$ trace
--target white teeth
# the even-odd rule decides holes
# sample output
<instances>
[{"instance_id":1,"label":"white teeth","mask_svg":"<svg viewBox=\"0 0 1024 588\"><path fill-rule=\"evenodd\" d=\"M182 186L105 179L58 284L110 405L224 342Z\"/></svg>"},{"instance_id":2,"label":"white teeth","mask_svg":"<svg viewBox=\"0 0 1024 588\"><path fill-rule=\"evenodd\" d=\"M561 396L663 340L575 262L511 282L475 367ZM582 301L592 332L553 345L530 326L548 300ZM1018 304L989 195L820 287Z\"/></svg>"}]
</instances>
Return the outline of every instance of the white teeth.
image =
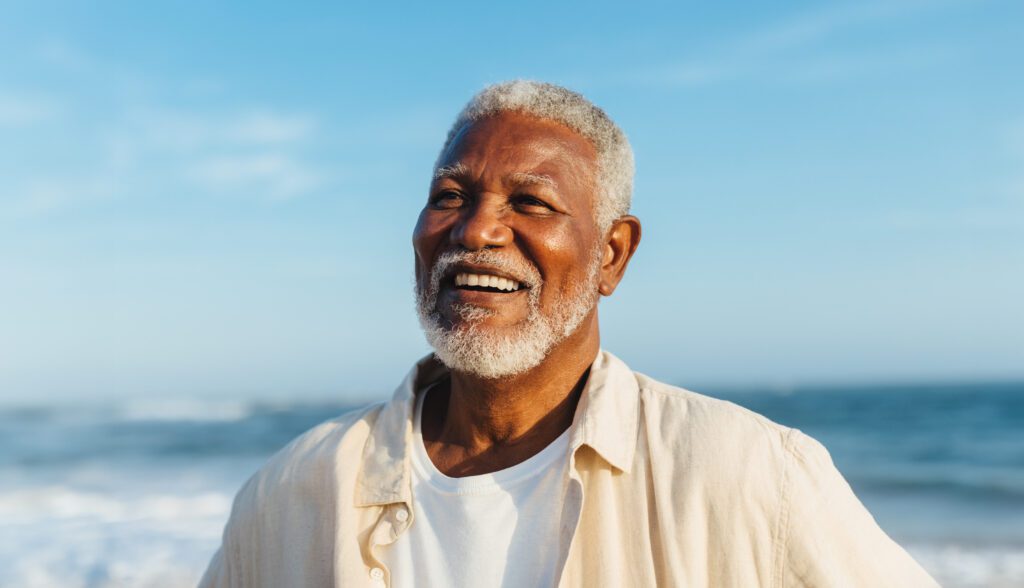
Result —
<instances>
[{"instance_id":1,"label":"white teeth","mask_svg":"<svg viewBox=\"0 0 1024 588\"><path fill-rule=\"evenodd\" d=\"M458 273L455 277L455 286L465 286L463 285L495 288L509 292L518 290L520 287L519 283L513 280L497 276L485 274Z\"/></svg>"}]
</instances>

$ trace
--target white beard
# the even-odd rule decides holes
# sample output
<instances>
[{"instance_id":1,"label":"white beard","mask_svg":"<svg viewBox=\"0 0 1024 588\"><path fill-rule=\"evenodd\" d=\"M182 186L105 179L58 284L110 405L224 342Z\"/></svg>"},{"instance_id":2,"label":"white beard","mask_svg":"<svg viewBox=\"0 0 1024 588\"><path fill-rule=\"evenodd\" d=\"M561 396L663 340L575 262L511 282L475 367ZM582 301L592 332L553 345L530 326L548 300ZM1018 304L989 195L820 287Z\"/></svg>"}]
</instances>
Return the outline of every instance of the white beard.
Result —
<instances>
[{"instance_id":1,"label":"white beard","mask_svg":"<svg viewBox=\"0 0 1024 588\"><path fill-rule=\"evenodd\" d=\"M523 373L540 364L554 346L573 334L598 302L597 280L601 262L602 248L598 247L591 255L586 277L571 294L556 302L554 313L548 317L541 313L539 300L543 283L538 270L531 265L514 263L490 250L444 254L434 263L425 289L416 288L417 310L422 328L438 359L450 369L490 379L506 377ZM437 307L441 278L451 266L460 262L492 266L518 278L529 288L528 294L529 314L520 324L504 328L485 328L480 321L494 313L491 309L465 304L457 304L453 308L463 323L449 327Z\"/></svg>"}]
</instances>

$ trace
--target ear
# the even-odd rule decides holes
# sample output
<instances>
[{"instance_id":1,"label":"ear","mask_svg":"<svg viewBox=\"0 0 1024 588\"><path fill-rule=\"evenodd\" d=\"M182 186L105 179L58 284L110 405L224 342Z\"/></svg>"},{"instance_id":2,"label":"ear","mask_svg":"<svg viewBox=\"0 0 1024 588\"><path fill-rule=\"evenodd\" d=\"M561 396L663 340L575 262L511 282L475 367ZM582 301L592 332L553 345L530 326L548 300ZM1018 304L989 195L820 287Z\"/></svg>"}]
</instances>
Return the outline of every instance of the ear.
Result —
<instances>
[{"instance_id":1,"label":"ear","mask_svg":"<svg viewBox=\"0 0 1024 588\"><path fill-rule=\"evenodd\" d=\"M601 295L610 296L614 291L623 277L628 263L639 245L641 237L641 223L637 217L630 215L626 215L614 221L606 236L604 251L600 273L599 290Z\"/></svg>"}]
</instances>

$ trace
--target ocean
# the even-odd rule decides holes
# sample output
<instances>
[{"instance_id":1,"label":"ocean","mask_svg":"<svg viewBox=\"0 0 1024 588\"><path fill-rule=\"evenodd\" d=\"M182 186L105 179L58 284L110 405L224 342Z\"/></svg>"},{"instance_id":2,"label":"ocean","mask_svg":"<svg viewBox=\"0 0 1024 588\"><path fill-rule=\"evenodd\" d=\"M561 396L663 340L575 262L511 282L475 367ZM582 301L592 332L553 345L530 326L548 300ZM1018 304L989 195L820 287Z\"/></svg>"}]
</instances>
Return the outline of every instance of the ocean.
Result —
<instances>
[{"instance_id":1,"label":"ocean","mask_svg":"<svg viewBox=\"0 0 1024 588\"><path fill-rule=\"evenodd\" d=\"M69 407L0 408L0 587L104 588L123 587L174 588L195 585L216 547L236 489L275 451L309 427L356 407L342 403L132 401L116 404ZM782 393L752 390L713 393L808 433L829 448L835 462L884 529L911 552L946 587L1024 587L1024 383L798 389Z\"/></svg>"}]
</instances>

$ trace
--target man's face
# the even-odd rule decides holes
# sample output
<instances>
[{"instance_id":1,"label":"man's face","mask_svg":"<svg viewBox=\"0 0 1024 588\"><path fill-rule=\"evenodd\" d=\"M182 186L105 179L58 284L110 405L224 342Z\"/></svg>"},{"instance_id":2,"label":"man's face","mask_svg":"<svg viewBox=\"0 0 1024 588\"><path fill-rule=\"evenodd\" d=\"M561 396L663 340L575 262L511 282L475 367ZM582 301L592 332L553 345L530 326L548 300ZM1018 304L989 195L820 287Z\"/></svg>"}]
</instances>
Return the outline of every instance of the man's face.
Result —
<instances>
[{"instance_id":1,"label":"man's face","mask_svg":"<svg viewBox=\"0 0 1024 588\"><path fill-rule=\"evenodd\" d=\"M444 153L414 233L418 303L421 320L438 354L449 366L493 377L521 372L539 362L553 346L574 330L592 311L597 298L596 281L602 249L594 211L596 151L588 140L560 124L517 113L505 113L475 122L461 130Z\"/></svg>"}]
</instances>

